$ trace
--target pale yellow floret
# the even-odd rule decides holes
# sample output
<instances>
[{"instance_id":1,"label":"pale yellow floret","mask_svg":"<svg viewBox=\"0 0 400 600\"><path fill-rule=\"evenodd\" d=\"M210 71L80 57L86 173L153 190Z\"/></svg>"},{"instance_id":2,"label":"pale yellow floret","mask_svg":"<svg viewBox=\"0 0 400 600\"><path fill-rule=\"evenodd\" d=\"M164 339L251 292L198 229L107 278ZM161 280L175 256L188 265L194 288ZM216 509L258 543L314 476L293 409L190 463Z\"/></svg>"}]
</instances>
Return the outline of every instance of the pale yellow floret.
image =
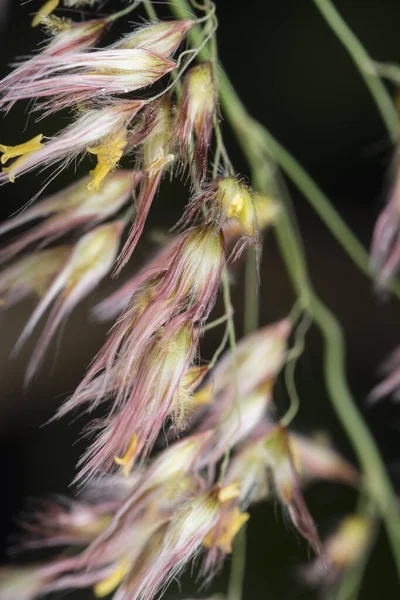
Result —
<instances>
[{"instance_id":1,"label":"pale yellow floret","mask_svg":"<svg viewBox=\"0 0 400 600\"><path fill-rule=\"evenodd\" d=\"M221 205L228 219L236 219L250 236L254 236L256 232L256 216L253 198L247 187L237 180L233 178L225 178L220 181L218 185L218 194Z\"/></svg>"},{"instance_id":2,"label":"pale yellow floret","mask_svg":"<svg viewBox=\"0 0 400 600\"><path fill-rule=\"evenodd\" d=\"M32 21L31 26L36 27L47 17L58 7L60 0L48 0L35 15Z\"/></svg>"},{"instance_id":3,"label":"pale yellow floret","mask_svg":"<svg viewBox=\"0 0 400 600\"><path fill-rule=\"evenodd\" d=\"M203 541L203 546L210 549L213 545L219 547L224 553L232 553L232 543L235 537L244 524L249 520L249 513L242 513L237 506L231 511L229 511L223 519L222 525L215 528L209 532Z\"/></svg>"},{"instance_id":4,"label":"pale yellow floret","mask_svg":"<svg viewBox=\"0 0 400 600\"><path fill-rule=\"evenodd\" d=\"M97 156L97 165L90 173L93 179L87 186L89 190L99 190L101 183L107 174L115 169L119 162L122 156L127 144L125 131L120 131L106 138L96 147L87 147L88 152Z\"/></svg>"},{"instance_id":5,"label":"pale yellow floret","mask_svg":"<svg viewBox=\"0 0 400 600\"><path fill-rule=\"evenodd\" d=\"M127 560L123 558L113 573L108 577L94 586L93 590L96 597L102 598L108 595L112 592L118 587L125 577L129 571L130 566Z\"/></svg>"},{"instance_id":6,"label":"pale yellow floret","mask_svg":"<svg viewBox=\"0 0 400 600\"><path fill-rule=\"evenodd\" d=\"M118 465L122 467L122 473L124 477L128 478L133 465L138 445L137 436L135 432L132 437L128 448L126 452L123 457L117 457L119 456L114 457L114 462Z\"/></svg>"}]
</instances>

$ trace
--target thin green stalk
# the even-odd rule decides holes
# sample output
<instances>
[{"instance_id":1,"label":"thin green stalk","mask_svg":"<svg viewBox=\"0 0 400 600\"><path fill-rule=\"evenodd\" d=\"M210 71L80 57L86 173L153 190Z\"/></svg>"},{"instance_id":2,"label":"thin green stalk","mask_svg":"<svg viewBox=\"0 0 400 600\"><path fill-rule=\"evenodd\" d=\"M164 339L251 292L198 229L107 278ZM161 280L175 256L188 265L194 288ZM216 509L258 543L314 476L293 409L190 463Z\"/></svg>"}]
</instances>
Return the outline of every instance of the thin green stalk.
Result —
<instances>
[{"instance_id":1,"label":"thin green stalk","mask_svg":"<svg viewBox=\"0 0 400 600\"><path fill-rule=\"evenodd\" d=\"M324 339L324 369L327 387L333 407L351 441L368 484L368 491L378 508L386 527L397 569L400 575L400 520L396 505L397 499L376 444L359 411L352 397L347 383L344 358L344 337L341 327L335 317L316 295L308 279L307 270L301 246L298 241L292 223L284 210L276 226L277 240L293 286L299 297L304 299L304 307L320 329ZM305 187L311 194L308 198L320 215L326 218L326 222L362 270L368 273L368 256L355 237L330 205L328 200L301 167L274 139L265 129L249 116L226 75L221 68L218 73L219 91L224 112L235 133L256 179L262 170L262 153L270 154L277 160L299 186ZM174 0L170 8L179 19L187 16L188 5L186 0ZM191 34L194 44L200 33L197 29L193 27Z\"/></svg>"},{"instance_id":2,"label":"thin green stalk","mask_svg":"<svg viewBox=\"0 0 400 600\"><path fill-rule=\"evenodd\" d=\"M235 539L230 570L230 576L227 595L227 600L242 600L242 593L246 561L246 525L243 525L241 529L238 533Z\"/></svg>"},{"instance_id":3,"label":"thin green stalk","mask_svg":"<svg viewBox=\"0 0 400 600\"><path fill-rule=\"evenodd\" d=\"M247 251L245 267L244 290L244 322L243 329L244 335L247 335L256 330L257 330L259 322L259 309L258 280L258 274L256 250L251 246Z\"/></svg>"},{"instance_id":4,"label":"thin green stalk","mask_svg":"<svg viewBox=\"0 0 400 600\"><path fill-rule=\"evenodd\" d=\"M156 12L152 4L151 0L142 0L143 2L144 7L148 16L151 21L157 21L158 17Z\"/></svg>"},{"instance_id":5,"label":"thin green stalk","mask_svg":"<svg viewBox=\"0 0 400 600\"><path fill-rule=\"evenodd\" d=\"M361 43L346 23L330 0L312 0L319 10L328 24L347 50L365 82L375 102L393 143L399 142L400 125L396 109L386 88L379 77L375 75L373 62Z\"/></svg>"}]
</instances>

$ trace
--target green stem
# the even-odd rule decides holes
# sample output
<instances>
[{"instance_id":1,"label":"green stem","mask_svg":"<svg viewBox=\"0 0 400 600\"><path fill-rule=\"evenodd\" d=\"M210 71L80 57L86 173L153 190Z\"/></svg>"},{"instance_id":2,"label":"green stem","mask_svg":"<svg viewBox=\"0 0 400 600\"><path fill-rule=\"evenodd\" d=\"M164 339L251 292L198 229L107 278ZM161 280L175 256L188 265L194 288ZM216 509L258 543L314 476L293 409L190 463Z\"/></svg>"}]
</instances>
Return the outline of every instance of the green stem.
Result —
<instances>
[{"instance_id":1,"label":"green stem","mask_svg":"<svg viewBox=\"0 0 400 600\"><path fill-rule=\"evenodd\" d=\"M227 597L227 600L241 600L242 596L243 584L245 572L246 558L246 525L243 525L241 529L236 536L234 541L234 545L230 570L231 575L229 581Z\"/></svg>"},{"instance_id":2,"label":"green stem","mask_svg":"<svg viewBox=\"0 0 400 600\"><path fill-rule=\"evenodd\" d=\"M152 4L151 0L142 0L143 2L144 7L148 16L151 21L157 21L158 17L156 12Z\"/></svg>"},{"instance_id":3,"label":"green stem","mask_svg":"<svg viewBox=\"0 0 400 600\"><path fill-rule=\"evenodd\" d=\"M283 211L276 227L277 240L293 286L300 299L304 299L304 308L321 330L324 340L324 368L328 392L335 411L351 441L366 479L369 493L378 508L384 522L391 545L398 572L400 575L400 519L396 507L397 499L376 444L353 399L347 383L344 358L344 338L342 329L335 317L316 295L308 279L307 268L300 243L287 213ZM222 107L226 117L234 131L253 172L254 180L262 179L263 164L261 156L270 154L277 160L298 185L302 185L311 194L308 198L321 216L326 217L326 222L364 272L368 272L368 258L364 250L352 233L333 209L322 193L301 167L274 139L265 129L249 116L222 68L218 72L218 81ZM188 7L186 0L174 0L170 8L178 18L186 18ZM190 33L195 44L200 33L197 29L193 28Z\"/></svg>"},{"instance_id":4,"label":"green stem","mask_svg":"<svg viewBox=\"0 0 400 600\"><path fill-rule=\"evenodd\" d=\"M258 283L257 261L256 250L251 246L247 251L245 267L244 294L244 324L243 329L244 335L247 335L258 329L259 320L259 306Z\"/></svg>"},{"instance_id":5,"label":"green stem","mask_svg":"<svg viewBox=\"0 0 400 600\"><path fill-rule=\"evenodd\" d=\"M400 125L396 109L386 88L380 79L374 72L373 62L361 43L348 26L330 0L312 0L319 10L328 24L347 50L359 71L373 98L377 106L383 121L393 142L397 143L399 139Z\"/></svg>"}]
</instances>

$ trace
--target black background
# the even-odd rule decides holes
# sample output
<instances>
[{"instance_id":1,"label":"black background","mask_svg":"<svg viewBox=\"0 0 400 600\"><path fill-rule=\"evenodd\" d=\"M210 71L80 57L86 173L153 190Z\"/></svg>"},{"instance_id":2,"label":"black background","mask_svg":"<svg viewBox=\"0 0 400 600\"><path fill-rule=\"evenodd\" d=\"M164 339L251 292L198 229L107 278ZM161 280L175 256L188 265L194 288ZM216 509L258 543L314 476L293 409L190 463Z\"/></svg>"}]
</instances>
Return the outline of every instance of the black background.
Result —
<instances>
[{"instance_id":1,"label":"black background","mask_svg":"<svg viewBox=\"0 0 400 600\"><path fill-rule=\"evenodd\" d=\"M298 158L324 190L367 247L376 218L384 203L388 185L387 174L393 151L384 126L364 84L349 57L310 0L242 1L217 0L219 22L219 47L221 59L248 109ZM2 476L0 535L4 549L7 535L16 530L12 518L24 507L26 498L67 491L85 442L76 442L85 420L72 423L67 419L41 427L82 376L84 370L104 339L108 326L96 326L87 319L91 306L117 284L107 281L73 313L34 383L24 392L22 382L25 365L36 339L32 339L16 361L8 358L15 341L34 304L27 302L0 316L0 432ZM386 402L373 410L365 407L365 396L376 381L377 366L398 341L399 310L396 302L376 296L369 281L357 270L301 196L290 186L304 239L311 275L319 294L336 313L344 326L348 345L348 375L353 392L377 440L396 485L400 488L399 465L400 420L398 406ZM244 600L312 598L316 596L304 589L293 576L295 567L309 558L309 551L287 523L279 508L261 504L251 512ZM378 60L400 62L400 3L396 0L336 0L336 6L373 57ZM298 387L301 397L301 412L295 424L300 431L326 430L350 460L354 460L351 449L330 407L321 376L319 333L313 331L309 336L307 349L298 366ZM286 315L293 302L292 292L271 233L266 237L261 268L261 316L263 324ZM4 75L14 57L26 54L41 40L40 33L29 28L29 15L42 3L35 1L20 7L17 0L2 4L1 71ZM316 484L305 495L322 534L355 505L354 493L338 485ZM386 539L381 535L369 566L360 598L373 600L382 592L387 600L397 597L399 590ZM51 134L67 122L64 114L37 125L22 105L1 120L0 142L15 145L40 132ZM171 227L182 211L187 194L182 184L165 182L150 214L148 230ZM26 176L0 189L0 215L2 220L25 203L41 185L44 174ZM247 175L247 167L228 129L224 130L231 159L239 172ZM239 332L241 328L242 278L239 270L233 292ZM127 270L132 273L152 249L145 238ZM203 346L203 357L210 356L221 332L213 329ZM226 569L211 587L211 592L225 590ZM56 190L70 180L71 172L61 175L53 185ZM284 408L285 396L282 384L277 387L277 401ZM175 584L169 589L172 598L178 589ZM110 0L103 8L109 10L115 0ZM186 589L195 589L188 581Z\"/></svg>"}]
</instances>

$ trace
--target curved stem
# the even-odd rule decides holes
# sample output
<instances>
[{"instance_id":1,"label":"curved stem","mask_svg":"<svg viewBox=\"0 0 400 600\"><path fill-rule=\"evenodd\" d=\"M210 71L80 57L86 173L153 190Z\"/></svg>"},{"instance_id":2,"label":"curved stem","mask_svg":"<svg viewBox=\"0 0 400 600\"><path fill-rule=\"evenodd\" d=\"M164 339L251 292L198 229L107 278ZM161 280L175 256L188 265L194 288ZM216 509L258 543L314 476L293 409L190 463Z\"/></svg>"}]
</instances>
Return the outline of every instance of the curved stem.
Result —
<instances>
[{"instance_id":1,"label":"curved stem","mask_svg":"<svg viewBox=\"0 0 400 600\"><path fill-rule=\"evenodd\" d=\"M365 82L377 106L383 121L393 142L397 143L399 139L400 129L400 125L396 109L386 88L378 76L376 76L372 60L358 39L345 22L330 0L312 0L319 10L328 24L347 50Z\"/></svg>"}]
</instances>

